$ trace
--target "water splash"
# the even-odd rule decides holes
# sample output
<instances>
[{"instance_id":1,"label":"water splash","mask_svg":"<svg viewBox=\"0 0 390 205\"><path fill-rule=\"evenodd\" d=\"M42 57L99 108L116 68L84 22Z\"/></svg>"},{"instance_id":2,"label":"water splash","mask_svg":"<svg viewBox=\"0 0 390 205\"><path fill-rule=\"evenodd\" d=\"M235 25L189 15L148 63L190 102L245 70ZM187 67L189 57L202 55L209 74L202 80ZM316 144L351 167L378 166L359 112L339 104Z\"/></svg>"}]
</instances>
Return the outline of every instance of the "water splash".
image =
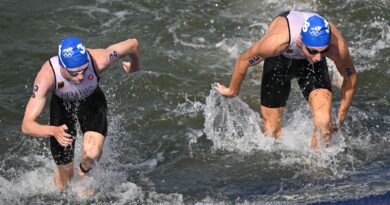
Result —
<instances>
[{"instance_id":1,"label":"water splash","mask_svg":"<svg viewBox=\"0 0 390 205\"><path fill-rule=\"evenodd\" d=\"M260 125L261 120L258 114L252 111L247 104L242 101L238 97L230 98L226 98L222 96L214 89L212 89L209 96L206 99L206 106L204 112L205 117L204 130L208 138L214 142L214 149L222 149L230 151L249 152L253 150L257 150L261 148L265 149L269 149L273 142L272 138L265 138L261 130Z\"/></svg>"},{"instance_id":2,"label":"water splash","mask_svg":"<svg viewBox=\"0 0 390 205\"><path fill-rule=\"evenodd\" d=\"M261 130L261 120L258 113L254 111L244 102L237 97L231 98L227 98L220 95L215 89L211 89L210 95L206 98L204 132L208 139L212 140L214 145L213 150L225 150L231 152L249 153L255 151L264 151L272 153L278 153L276 158L270 161L276 160L276 163L282 166L302 165L317 169L318 168L330 169L330 175L336 175L344 170L340 165L341 161L345 162L340 154L344 153L347 147L344 136L341 132L337 132L332 136L331 145L326 148L317 150L313 150L310 145L312 133L314 126L311 118L311 114L307 106L300 107L291 114L284 117L283 122L284 126L282 132L282 136L276 140L272 137L264 135Z\"/></svg>"}]
</instances>

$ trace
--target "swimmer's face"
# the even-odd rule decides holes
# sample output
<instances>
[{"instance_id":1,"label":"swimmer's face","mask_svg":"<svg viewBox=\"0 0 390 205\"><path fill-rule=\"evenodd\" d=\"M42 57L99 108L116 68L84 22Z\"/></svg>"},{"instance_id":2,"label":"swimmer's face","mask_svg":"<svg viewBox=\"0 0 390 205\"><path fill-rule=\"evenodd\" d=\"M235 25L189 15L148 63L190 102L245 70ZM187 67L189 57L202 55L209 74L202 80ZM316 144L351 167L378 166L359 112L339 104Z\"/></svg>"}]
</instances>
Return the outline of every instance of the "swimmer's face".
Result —
<instances>
[{"instance_id":1,"label":"swimmer's face","mask_svg":"<svg viewBox=\"0 0 390 205\"><path fill-rule=\"evenodd\" d=\"M85 71L88 67L89 63L86 63L86 64L78 68L67 69L63 69L66 71L64 72L67 78L68 79L75 83L75 84L79 84L83 81L84 77L84 73Z\"/></svg>"},{"instance_id":2,"label":"swimmer's face","mask_svg":"<svg viewBox=\"0 0 390 205\"><path fill-rule=\"evenodd\" d=\"M304 53L306 57L311 64L315 64L317 62L321 61L322 58L326 55L329 50L330 46L318 47L311 47L304 45L303 48Z\"/></svg>"}]
</instances>

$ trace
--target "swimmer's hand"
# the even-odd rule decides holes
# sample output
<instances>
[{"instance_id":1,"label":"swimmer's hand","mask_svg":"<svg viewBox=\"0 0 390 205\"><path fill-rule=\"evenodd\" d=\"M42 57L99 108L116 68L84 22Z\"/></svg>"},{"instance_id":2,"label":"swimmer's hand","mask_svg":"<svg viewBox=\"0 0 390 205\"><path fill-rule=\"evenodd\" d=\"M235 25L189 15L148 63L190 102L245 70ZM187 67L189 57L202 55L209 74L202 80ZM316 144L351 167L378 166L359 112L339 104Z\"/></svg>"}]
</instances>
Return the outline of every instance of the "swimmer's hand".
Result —
<instances>
[{"instance_id":1,"label":"swimmer's hand","mask_svg":"<svg viewBox=\"0 0 390 205\"><path fill-rule=\"evenodd\" d=\"M233 97L237 95L232 91L231 90L231 89L226 87L223 85L219 83L216 83L214 87L221 95L229 97Z\"/></svg>"},{"instance_id":2,"label":"swimmer's hand","mask_svg":"<svg viewBox=\"0 0 390 205\"><path fill-rule=\"evenodd\" d=\"M124 69L126 73L131 73L139 70L139 63L133 63L128 61L124 61L123 63L122 61L123 71Z\"/></svg>"},{"instance_id":3,"label":"swimmer's hand","mask_svg":"<svg viewBox=\"0 0 390 205\"><path fill-rule=\"evenodd\" d=\"M346 112L341 110L341 108L338 113L338 119L337 117L339 124L340 125L342 126L344 123L346 116Z\"/></svg>"},{"instance_id":4,"label":"swimmer's hand","mask_svg":"<svg viewBox=\"0 0 390 205\"><path fill-rule=\"evenodd\" d=\"M122 65L124 70L127 74L131 72L131 62L122 62Z\"/></svg>"},{"instance_id":5,"label":"swimmer's hand","mask_svg":"<svg viewBox=\"0 0 390 205\"><path fill-rule=\"evenodd\" d=\"M64 124L60 126L54 126L53 135L57 141L61 146L66 147L72 144L73 140L71 135L67 132L68 128L66 124Z\"/></svg>"}]
</instances>

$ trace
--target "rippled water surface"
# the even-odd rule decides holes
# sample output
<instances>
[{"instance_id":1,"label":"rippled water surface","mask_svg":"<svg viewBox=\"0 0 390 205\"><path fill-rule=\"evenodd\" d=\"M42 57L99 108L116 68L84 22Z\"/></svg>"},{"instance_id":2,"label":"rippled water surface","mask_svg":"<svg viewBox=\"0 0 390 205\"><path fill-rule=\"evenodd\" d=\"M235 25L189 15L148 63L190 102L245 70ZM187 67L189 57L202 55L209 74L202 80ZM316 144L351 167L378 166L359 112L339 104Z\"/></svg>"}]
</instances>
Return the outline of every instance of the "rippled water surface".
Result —
<instances>
[{"instance_id":1,"label":"rippled water surface","mask_svg":"<svg viewBox=\"0 0 390 205\"><path fill-rule=\"evenodd\" d=\"M387 0L310 0L291 1L287 0L239 1L213 0L209 1L149 0L126 1L122 0L42 1L3 0L0 4L0 137L0 203L7 204L157 204L301 204L336 201L358 201L365 197L385 196L390 190L390 70L390 6ZM310 111L294 80L283 122L284 135L277 141L262 134L259 111L262 64L249 69L238 98L223 98L211 87L216 81L228 85L235 58L265 33L269 22L276 14L289 9L319 12L337 25L346 39L358 73L357 91L345 124L333 139L333 145L319 152L313 152L309 146L313 125ZM87 182L96 188L94 197L86 199L77 197L77 192L86 185L75 179L63 193L56 192L52 180L54 166L47 139L38 139L23 135L20 131L21 122L36 73L47 59L56 54L59 41L70 34L85 40L88 47L104 47L127 38L136 37L140 42L142 54L142 71L126 76L118 62L105 71L101 86L107 97L109 109L109 129L105 144L103 157ZM75 163L79 162L82 136L77 134ZM339 90L335 86L333 114L337 113L340 97ZM48 124L48 108L38 121ZM329 61L331 77L337 79L334 65Z\"/></svg>"}]
</instances>

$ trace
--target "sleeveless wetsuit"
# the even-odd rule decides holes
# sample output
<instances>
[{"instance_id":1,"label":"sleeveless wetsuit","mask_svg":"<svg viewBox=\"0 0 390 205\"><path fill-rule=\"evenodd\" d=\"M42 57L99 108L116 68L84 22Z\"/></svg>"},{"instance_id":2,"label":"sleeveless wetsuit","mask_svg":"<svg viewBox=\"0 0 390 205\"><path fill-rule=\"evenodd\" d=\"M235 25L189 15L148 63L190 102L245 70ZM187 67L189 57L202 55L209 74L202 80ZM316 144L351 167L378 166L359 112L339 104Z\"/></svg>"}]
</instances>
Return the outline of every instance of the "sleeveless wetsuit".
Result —
<instances>
[{"instance_id":1,"label":"sleeveless wetsuit","mask_svg":"<svg viewBox=\"0 0 390 205\"><path fill-rule=\"evenodd\" d=\"M291 87L291 79L297 78L301 91L307 101L311 91L320 88L324 88L331 91L331 85L325 56L319 61L313 65L309 63L304 54L302 49L297 46L297 39L300 35L301 29L306 19L314 15L319 15L315 13L292 11L287 11L277 15L284 17L288 23L289 35L290 39L288 48L280 55L273 57L266 58L264 62L261 90L261 105L271 108L285 107Z\"/></svg>"},{"instance_id":2,"label":"sleeveless wetsuit","mask_svg":"<svg viewBox=\"0 0 390 205\"><path fill-rule=\"evenodd\" d=\"M107 105L105 95L98 85L99 78L95 70L90 54L88 52L89 67L83 72L84 78L80 85L75 84L71 81L64 79L60 72L61 66L59 65L58 56L52 57L49 61L55 76L55 83L56 87L51 97L50 106L50 125L59 126L65 124L68 126L68 133L72 134L73 140L72 145L65 147L61 146L53 136L50 139L50 146L52 155L57 165L67 164L73 161L74 155L75 137L77 133L76 125L78 121L83 134L88 131L94 131L106 136L107 130Z\"/></svg>"}]
</instances>

